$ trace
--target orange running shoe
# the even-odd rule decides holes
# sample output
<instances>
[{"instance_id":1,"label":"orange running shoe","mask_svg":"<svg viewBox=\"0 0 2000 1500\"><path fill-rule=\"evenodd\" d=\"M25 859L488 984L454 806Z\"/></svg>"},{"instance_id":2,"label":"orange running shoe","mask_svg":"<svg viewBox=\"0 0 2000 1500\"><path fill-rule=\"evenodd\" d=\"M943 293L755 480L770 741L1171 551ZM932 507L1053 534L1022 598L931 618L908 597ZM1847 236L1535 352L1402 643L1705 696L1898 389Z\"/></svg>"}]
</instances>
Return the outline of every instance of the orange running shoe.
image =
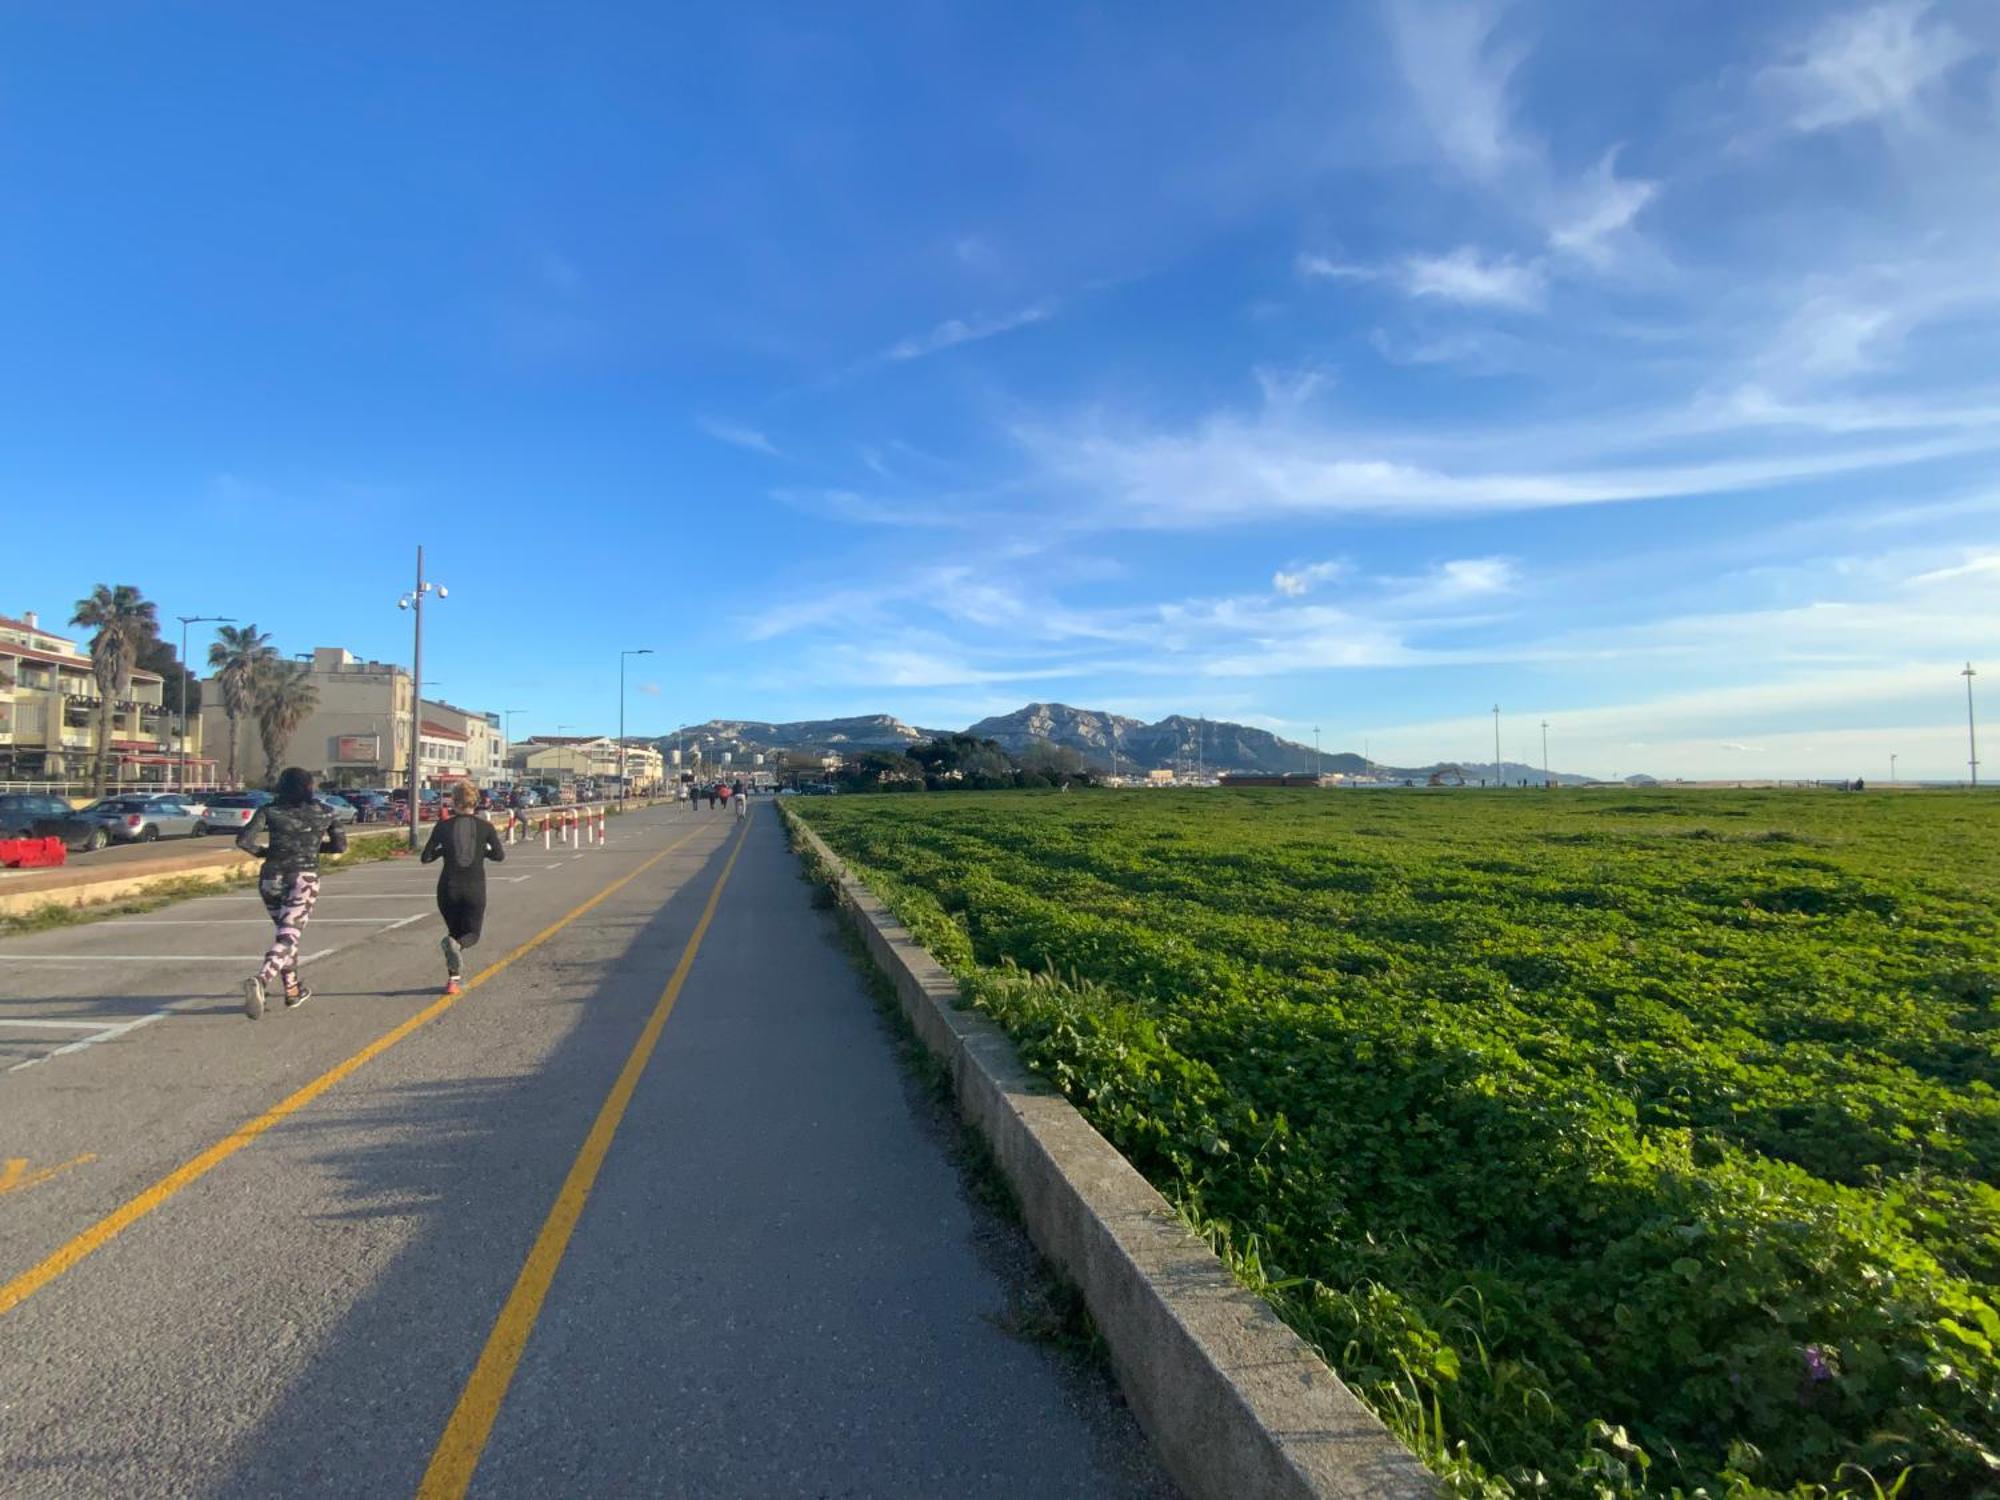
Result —
<instances>
[{"instance_id":1,"label":"orange running shoe","mask_svg":"<svg viewBox=\"0 0 2000 1500\"><path fill-rule=\"evenodd\" d=\"M455 996L462 993L463 987L460 976L453 975L448 978L444 993L448 996Z\"/></svg>"}]
</instances>

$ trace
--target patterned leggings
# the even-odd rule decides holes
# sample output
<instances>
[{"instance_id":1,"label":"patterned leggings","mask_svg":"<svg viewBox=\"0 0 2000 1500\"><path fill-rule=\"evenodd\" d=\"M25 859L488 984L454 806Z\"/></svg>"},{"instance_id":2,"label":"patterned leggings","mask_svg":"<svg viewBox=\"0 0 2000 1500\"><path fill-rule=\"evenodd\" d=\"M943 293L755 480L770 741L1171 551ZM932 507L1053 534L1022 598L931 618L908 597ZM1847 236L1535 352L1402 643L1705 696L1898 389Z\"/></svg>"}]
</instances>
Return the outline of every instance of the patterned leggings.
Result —
<instances>
[{"instance_id":1,"label":"patterned leggings","mask_svg":"<svg viewBox=\"0 0 2000 1500\"><path fill-rule=\"evenodd\" d=\"M297 986L297 956L302 930L316 903L320 879L316 872L307 871L289 875L273 873L259 878L259 893L276 927L275 938L264 959L258 978L266 984L281 974L288 992Z\"/></svg>"}]
</instances>

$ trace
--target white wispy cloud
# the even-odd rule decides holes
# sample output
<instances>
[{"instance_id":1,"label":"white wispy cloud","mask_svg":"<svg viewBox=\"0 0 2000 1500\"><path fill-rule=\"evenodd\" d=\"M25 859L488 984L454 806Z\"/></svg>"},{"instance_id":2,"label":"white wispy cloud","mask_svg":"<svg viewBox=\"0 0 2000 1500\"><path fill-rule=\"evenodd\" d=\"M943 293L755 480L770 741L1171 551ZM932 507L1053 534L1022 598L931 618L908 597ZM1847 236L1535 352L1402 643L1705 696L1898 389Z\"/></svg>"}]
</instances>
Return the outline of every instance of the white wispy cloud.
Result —
<instances>
[{"instance_id":1,"label":"white wispy cloud","mask_svg":"<svg viewBox=\"0 0 2000 1500\"><path fill-rule=\"evenodd\" d=\"M1654 181L1620 178L1616 171L1617 149L1612 150L1572 189L1549 230L1549 244L1555 250L1603 270L1618 258L1617 249L1630 232L1640 213L1655 199L1661 187Z\"/></svg>"},{"instance_id":2,"label":"white wispy cloud","mask_svg":"<svg viewBox=\"0 0 2000 1500\"><path fill-rule=\"evenodd\" d=\"M1962 36L1924 0L1893 0L1828 18L1782 62L1762 70L1758 82L1781 104L1791 129L1809 133L1871 121L1908 121L1922 108L1926 94L1973 51Z\"/></svg>"},{"instance_id":3,"label":"white wispy cloud","mask_svg":"<svg viewBox=\"0 0 2000 1500\"><path fill-rule=\"evenodd\" d=\"M1503 8L1483 0L1393 0L1388 13L1391 40L1404 85L1446 165L1533 225L1549 249L1595 271L1607 270L1630 244L1636 219L1661 190L1659 182L1618 177L1616 146L1606 151L1590 171L1570 181L1553 168L1546 143L1519 124L1511 95L1514 76L1527 54L1524 43L1501 40Z\"/></svg>"},{"instance_id":4,"label":"white wispy cloud","mask_svg":"<svg viewBox=\"0 0 2000 1500\"><path fill-rule=\"evenodd\" d=\"M1812 444L1748 456L1734 455L1680 463L1578 464L1560 468L1518 469L1496 464L1476 453L1451 463L1418 459L1388 443L1305 425L1221 415L1189 431L1118 431L1098 425L1066 429L1019 429L1017 435L1047 479L1084 503L1066 508L1064 523L1072 527L1202 527L1236 523L1258 515L1469 515L1721 494L1890 468L2000 448L2000 433L1990 429L1869 447ZM1531 446L1525 433L1506 447Z\"/></svg>"},{"instance_id":5,"label":"white wispy cloud","mask_svg":"<svg viewBox=\"0 0 2000 1500\"><path fill-rule=\"evenodd\" d=\"M1320 584L1343 576L1351 570L1351 565L1343 560L1329 560L1308 564L1293 564L1274 572L1272 586L1279 594L1289 597L1300 597L1310 592Z\"/></svg>"},{"instance_id":6,"label":"white wispy cloud","mask_svg":"<svg viewBox=\"0 0 2000 1500\"><path fill-rule=\"evenodd\" d=\"M1449 163L1474 181L1492 184L1539 157L1539 148L1525 141L1515 127L1508 92L1511 77L1525 56L1523 48L1496 43L1497 7L1479 3L1431 3L1427 0L1396 0L1388 9L1391 37L1402 73L1418 110Z\"/></svg>"},{"instance_id":7,"label":"white wispy cloud","mask_svg":"<svg viewBox=\"0 0 2000 1500\"><path fill-rule=\"evenodd\" d=\"M711 438L729 445L773 457L784 456L763 432L747 426L703 416L696 419L696 425Z\"/></svg>"},{"instance_id":8,"label":"white wispy cloud","mask_svg":"<svg viewBox=\"0 0 2000 1500\"><path fill-rule=\"evenodd\" d=\"M1391 264L1374 266L1338 262L1314 253L1299 256L1297 263L1300 274L1310 279L1387 281L1411 299L1434 299L1455 304L1528 310L1540 307L1547 282L1541 265L1508 257L1488 257L1467 245L1441 255L1413 254Z\"/></svg>"},{"instance_id":9,"label":"white wispy cloud","mask_svg":"<svg viewBox=\"0 0 2000 1500\"><path fill-rule=\"evenodd\" d=\"M1539 308L1545 288L1545 275L1539 266L1503 257L1488 259L1469 246L1438 256L1412 255L1403 264L1401 282L1411 297L1429 297L1466 305L1524 309Z\"/></svg>"},{"instance_id":10,"label":"white wispy cloud","mask_svg":"<svg viewBox=\"0 0 2000 1500\"><path fill-rule=\"evenodd\" d=\"M952 318L938 324L926 332L903 339L883 351L880 357L883 361L900 362L922 358L957 346L1001 335L1045 321L1056 311L1054 301L1046 299L1023 308L996 315L978 315L968 318Z\"/></svg>"}]
</instances>

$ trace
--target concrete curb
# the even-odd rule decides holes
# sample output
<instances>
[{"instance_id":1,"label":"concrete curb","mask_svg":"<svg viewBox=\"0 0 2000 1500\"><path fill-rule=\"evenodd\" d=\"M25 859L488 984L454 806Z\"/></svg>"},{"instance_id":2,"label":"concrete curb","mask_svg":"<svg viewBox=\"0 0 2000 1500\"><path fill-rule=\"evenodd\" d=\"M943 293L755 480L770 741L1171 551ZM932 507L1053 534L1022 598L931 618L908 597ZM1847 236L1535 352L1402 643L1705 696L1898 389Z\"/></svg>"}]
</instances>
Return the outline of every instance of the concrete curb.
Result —
<instances>
[{"instance_id":1,"label":"concrete curb","mask_svg":"<svg viewBox=\"0 0 2000 1500\"><path fill-rule=\"evenodd\" d=\"M1004 1031L965 1004L954 980L801 819L785 807L787 821L834 874L836 891L921 1039L949 1067L959 1108L982 1135L1019 1200L1030 1236L1044 1255L1078 1287L1108 1347L1121 1389L1175 1481L1194 1500L1414 1500L1438 1494L1435 1479L1268 1306L1240 1284L1149 1183L1058 1093L1024 1067Z\"/></svg>"}]
</instances>

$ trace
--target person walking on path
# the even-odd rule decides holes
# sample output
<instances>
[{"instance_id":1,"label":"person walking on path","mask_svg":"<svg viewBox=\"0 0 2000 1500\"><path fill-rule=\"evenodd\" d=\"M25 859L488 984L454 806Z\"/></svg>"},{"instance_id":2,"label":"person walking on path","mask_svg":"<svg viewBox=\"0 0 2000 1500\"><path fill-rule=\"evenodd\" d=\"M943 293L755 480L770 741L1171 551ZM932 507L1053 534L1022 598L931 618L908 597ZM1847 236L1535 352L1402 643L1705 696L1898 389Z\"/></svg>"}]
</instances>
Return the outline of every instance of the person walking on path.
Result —
<instances>
[{"instance_id":1,"label":"person walking on path","mask_svg":"<svg viewBox=\"0 0 2000 1500\"><path fill-rule=\"evenodd\" d=\"M737 818L741 820L747 816L747 800L743 783L739 781L734 784L732 791L732 801Z\"/></svg>"},{"instance_id":2,"label":"person walking on path","mask_svg":"<svg viewBox=\"0 0 2000 1500\"><path fill-rule=\"evenodd\" d=\"M447 965L446 995L456 995L462 991L462 949L475 945L481 936L486 902L485 861L504 862L505 851L492 824L476 814L477 794L469 782L457 782L452 791L452 816L436 825L420 857L423 864L443 860L437 888L437 902L447 930L440 944Z\"/></svg>"},{"instance_id":3,"label":"person walking on path","mask_svg":"<svg viewBox=\"0 0 2000 1500\"><path fill-rule=\"evenodd\" d=\"M316 903L319 887L318 859L322 852L341 854L348 848L345 833L330 809L314 800L315 778L302 768L288 767L280 775L274 800L258 808L236 840L238 848L263 859L257 891L275 925L275 937L257 974L244 981L244 1014L254 1021L264 1014L268 986L274 978L282 979L284 1007L294 1009L312 997L298 975L297 956L303 928Z\"/></svg>"},{"instance_id":4,"label":"person walking on path","mask_svg":"<svg viewBox=\"0 0 2000 1500\"><path fill-rule=\"evenodd\" d=\"M718 797L718 786L712 782L707 789L708 806L711 811L716 809Z\"/></svg>"}]
</instances>

